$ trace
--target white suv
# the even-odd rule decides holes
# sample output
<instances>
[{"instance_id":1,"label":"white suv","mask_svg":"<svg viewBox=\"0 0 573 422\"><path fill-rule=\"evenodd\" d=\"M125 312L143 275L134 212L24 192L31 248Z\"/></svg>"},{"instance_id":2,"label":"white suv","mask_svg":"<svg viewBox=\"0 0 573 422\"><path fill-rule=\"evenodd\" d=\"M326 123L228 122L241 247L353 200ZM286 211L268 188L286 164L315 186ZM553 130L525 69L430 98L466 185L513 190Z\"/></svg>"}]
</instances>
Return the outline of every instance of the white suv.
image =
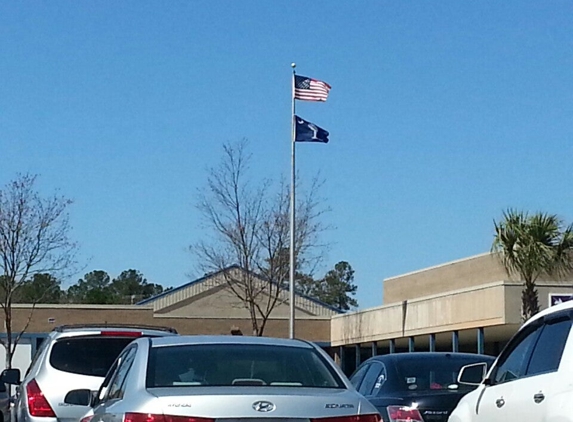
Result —
<instances>
[{"instance_id":1,"label":"white suv","mask_svg":"<svg viewBox=\"0 0 573 422\"><path fill-rule=\"evenodd\" d=\"M573 337L571 330L573 315L573 301L546 309L527 321L511 339L477 389L463 397L449 418L448 422L499 422L512 420L517 421L538 422L545 421L573 422ZM475 365L471 365L461 370L458 381L463 383L476 375Z\"/></svg>"},{"instance_id":2,"label":"white suv","mask_svg":"<svg viewBox=\"0 0 573 422\"><path fill-rule=\"evenodd\" d=\"M19 385L14 409L12 422L76 422L89 410L88 406L70 406L64 402L64 396L70 389L84 387L98 390L108 370L122 350L135 339L141 337L156 337L178 335L174 329L162 327L112 324L114 325L98 324L100 325L70 325L55 328L42 343L31 363L24 378L20 383L20 369L8 369L3 371L0 382Z\"/></svg>"}]
</instances>

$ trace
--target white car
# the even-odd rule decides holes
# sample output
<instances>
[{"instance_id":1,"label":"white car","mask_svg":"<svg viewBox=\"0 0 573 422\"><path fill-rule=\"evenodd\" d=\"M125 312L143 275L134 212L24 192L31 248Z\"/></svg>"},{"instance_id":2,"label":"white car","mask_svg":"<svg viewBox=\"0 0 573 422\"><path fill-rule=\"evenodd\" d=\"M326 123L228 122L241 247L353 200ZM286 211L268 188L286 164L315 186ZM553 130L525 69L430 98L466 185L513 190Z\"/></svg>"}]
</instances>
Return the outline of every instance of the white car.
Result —
<instances>
[{"instance_id":1,"label":"white car","mask_svg":"<svg viewBox=\"0 0 573 422\"><path fill-rule=\"evenodd\" d=\"M573 422L573 336L571 332L573 313L573 300L547 309L534 316L522 326L509 342L483 380L476 389L462 398L448 420L450 422L505 422L509 421L544 422ZM466 366L460 373L458 381L463 383L475 376L479 364Z\"/></svg>"},{"instance_id":2,"label":"white car","mask_svg":"<svg viewBox=\"0 0 573 422\"><path fill-rule=\"evenodd\" d=\"M171 337L137 339L123 351L112 366L98 392L91 391L91 387L69 391L64 402L70 405L89 405L94 409L82 418L82 422L380 422L381 417L375 407L356 390L328 355L317 346L307 341L244 336L175 336Z\"/></svg>"},{"instance_id":3,"label":"white car","mask_svg":"<svg viewBox=\"0 0 573 422\"><path fill-rule=\"evenodd\" d=\"M17 395L14 405L12 422L77 422L89 407L71 406L64 404L64 395L75 386L83 386L96 389L101 385L108 370L122 350L134 340L142 337L177 336L177 332L173 328L137 325L111 324L102 324L62 325L55 328L42 343L35 356L22 381L20 381L20 370L16 368L5 369L0 377L0 382L17 385Z\"/></svg>"}]
</instances>

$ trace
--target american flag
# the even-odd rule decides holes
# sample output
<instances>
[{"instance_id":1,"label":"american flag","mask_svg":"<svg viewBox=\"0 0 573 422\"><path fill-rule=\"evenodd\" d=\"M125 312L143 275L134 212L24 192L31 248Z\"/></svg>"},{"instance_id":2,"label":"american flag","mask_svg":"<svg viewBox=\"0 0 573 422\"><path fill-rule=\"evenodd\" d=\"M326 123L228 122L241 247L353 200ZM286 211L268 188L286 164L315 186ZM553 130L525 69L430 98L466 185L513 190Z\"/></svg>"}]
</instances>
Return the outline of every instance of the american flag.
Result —
<instances>
[{"instance_id":1,"label":"american flag","mask_svg":"<svg viewBox=\"0 0 573 422\"><path fill-rule=\"evenodd\" d=\"M326 101L331 86L325 82L302 76L295 75L294 88L294 98L299 100L312 101Z\"/></svg>"}]
</instances>

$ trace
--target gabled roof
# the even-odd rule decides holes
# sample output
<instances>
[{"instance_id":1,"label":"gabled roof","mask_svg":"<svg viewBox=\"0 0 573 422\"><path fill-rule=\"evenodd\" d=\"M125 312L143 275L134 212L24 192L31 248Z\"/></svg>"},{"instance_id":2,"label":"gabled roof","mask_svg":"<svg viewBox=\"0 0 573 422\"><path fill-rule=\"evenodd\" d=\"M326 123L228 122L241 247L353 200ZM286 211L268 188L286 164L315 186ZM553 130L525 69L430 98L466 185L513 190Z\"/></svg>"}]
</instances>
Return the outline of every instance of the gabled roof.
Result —
<instances>
[{"instance_id":1,"label":"gabled roof","mask_svg":"<svg viewBox=\"0 0 573 422\"><path fill-rule=\"evenodd\" d=\"M205 274L204 276L192 281L171 289L163 291L163 292L156 295L140 301L135 304L138 305L144 305L154 301L160 298L165 296L187 288L195 284L198 284L208 279L223 273L234 268L238 269L241 267L234 265L212 273Z\"/></svg>"},{"instance_id":2,"label":"gabled roof","mask_svg":"<svg viewBox=\"0 0 573 422\"><path fill-rule=\"evenodd\" d=\"M158 300L185 290L202 283L210 279L212 279L230 270L239 270L246 271L238 265L233 265L226 268L210 273L206 274L202 277L184 284L172 289L167 290L157 295L147 298L135 304L140 305L144 305L153 303L158 301ZM295 295L299 298L307 300L334 313L343 313L341 310L331 305L325 303L317 299L296 291L295 290ZM262 280L266 278L258 274L253 273L254 276ZM288 292L288 287L283 291Z\"/></svg>"}]
</instances>

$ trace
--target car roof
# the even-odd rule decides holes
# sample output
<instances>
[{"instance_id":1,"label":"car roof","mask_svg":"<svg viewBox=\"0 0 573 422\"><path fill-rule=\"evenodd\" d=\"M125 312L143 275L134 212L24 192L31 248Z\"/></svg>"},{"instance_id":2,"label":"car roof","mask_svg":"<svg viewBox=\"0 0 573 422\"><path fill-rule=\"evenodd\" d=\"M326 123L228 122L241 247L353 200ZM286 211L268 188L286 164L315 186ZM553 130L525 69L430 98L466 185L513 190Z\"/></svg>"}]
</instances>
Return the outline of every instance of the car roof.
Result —
<instances>
[{"instance_id":1,"label":"car roof","mask_svg":"<svg viewBox=\"0 0 573 422\"><path fill-rule=\"evenodd\" d=\"M556 305L551 306L541 311L529 319L525 323L522 327L527 325L544 317L558 312L565 311L573 309L573 300L569 300Z\"/></svg>"},{"instance_id":2,"label":"car roof","mask_svg":"<svg viewBox=\"0 0 573 422\"><path fill-rule=\"evenodd\" d=\"M53 329L51 333L74 336L75 335L89 335L98 334L102 332L116 332L120 333L125 332L140 332L144 335L175 335L178 333L174 328L168 327L134 324L107 324L81 324L61 325Z\"/></svg>"},{"instance_id":3,"label":"car roof","mask_svg":"<svg viewBox=\"0 0 573 422\"><path fill-rule=\"evenodd\" d=\"M150 340L153 347L157 347L181 345L216 344L262 345L283 346L309 348L313 347L309 342L302 340L267 337L247 336L219 335L180 335L182 336L157 337Z\"/></svg>"},{"instance_id":4,"label":"car roof","mask_svg":"<svg viewBox=\"0 0 573 422\"><path fill-rule=\"evenodd\" d=\"M384 361L416 360L429 360L443 358L450 358L464 360L471 359L476 360L492 361L495 359L493 356L482 354L455 352L413 352L395 353L382 355L378 355L368 359L367 361L375 360Z\"/></svg>"}]
</instances>

